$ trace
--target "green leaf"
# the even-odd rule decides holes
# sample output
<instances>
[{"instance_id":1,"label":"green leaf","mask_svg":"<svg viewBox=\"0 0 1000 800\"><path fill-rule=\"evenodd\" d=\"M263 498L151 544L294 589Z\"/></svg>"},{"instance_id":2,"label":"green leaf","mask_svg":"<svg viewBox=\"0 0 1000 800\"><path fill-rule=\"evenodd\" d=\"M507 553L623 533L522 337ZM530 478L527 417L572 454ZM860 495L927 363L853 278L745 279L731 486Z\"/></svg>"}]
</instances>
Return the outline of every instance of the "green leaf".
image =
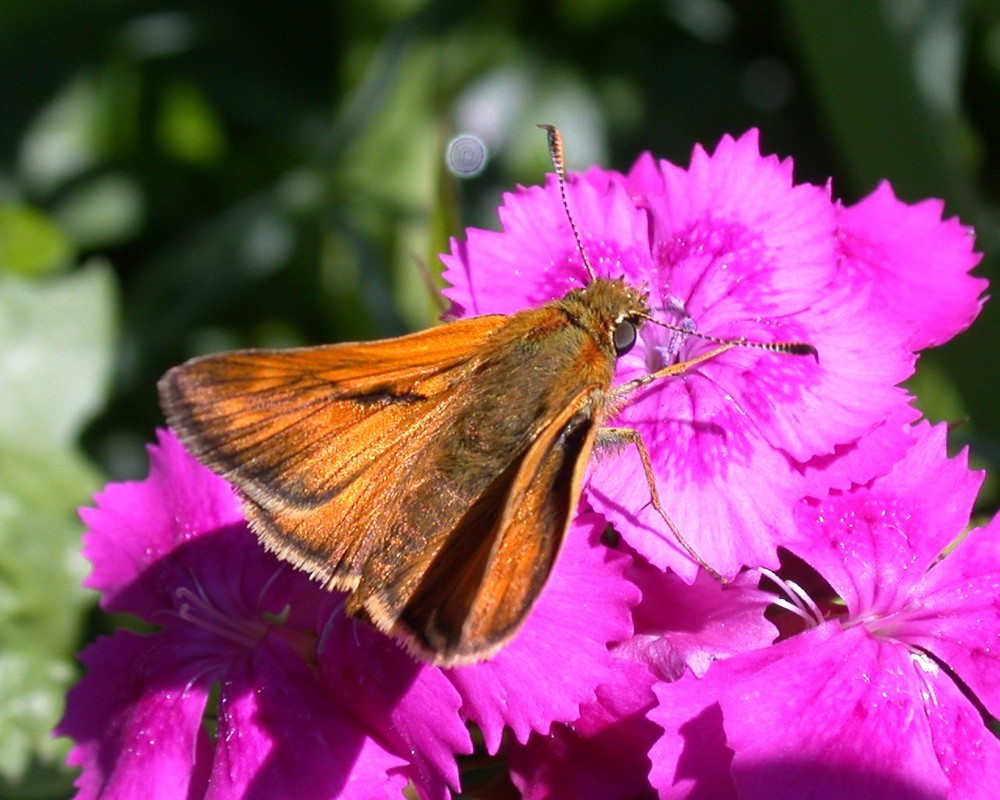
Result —
<instances>
[{"instance_id":1,"label":"green leaf","mask_svg":"<svg viewBox=\"0 0 1000 800\"><path fill-rule=\"evenodd\" d=\"M209 164L218 161L226 150L225 136L220 121L207 96L196 84L177 81L165 87L161 100L160 114L157 122L159 139L163 150L175 159L195 164Z\"/></svg>"},{"instance_id":2,"label":"green leaf","mask_svg":"<svg viewBox=\"0 0 1000 800\"><path fill-rule=\"evenodd\" d=\"M114 279L106 265L94 264L57 281L35 282L0 275L0 398L0 440L28 451L66 447L74 442L82 426L99 408L104 398L112 367Z\"/></svg>"},{"instance_id":3,"label":"green leaf","mask_svg":"<svg viewBox=\"0 0 1000 800\"><path fill-rule=\"evenodd\" d=\"M43 453L20 451L0 444L0 776L13 782L34 762L54 762L64 755L67 743L54 740L50 733L62 713L64 695L75 673L71 657L79 644L79 622L93 595L80 585L87 569L80 551L81 526L74 511L101 484L97 471L73 450Z\"/></svg>"},{"instance_id":4,"label":"green leaf","mask_svg":"<svg viewBox=\"0 0 1000 800\"><path fill-rule=\"evenodd\" d=\"M37 194L47 194L88 170L98 160L101 150L100 119L100 85L94 76L80 73L73 79L53 98L48 100L24 134L20 149L19 174L24 184Z\"/></svg>"},{"instance_id":5,"label":"green leaf","mask_svg":"<svg viewBox=\"0 0 1000 800\"><path fill-rule=\"evenodd\" d=\"M143 194L137 182L128 174L112 173L88 180L70 189L54 208L54 213L64 227L72 233L75 240L81 247L90 248L106 247L122 243L134 237L141 228L145 212Z\"/></svg>"},{"instance_id":6,"label":"green leaf","mask_svg":"<svg viewBox=\"0 0 1000 800\"><path fill-rule=\"evenodd\" d=\"M73 244L63 231L59 228L42 212L29 206L16 204L0 205L0 271L30 277L63 270L69 266L75 254Z\"/></svg>"},{"instance_id":7,"label":"green leaf","mask_svg":"<svg viewBox=\"0 0 1000 800\"><path fill-rule=\"evenodd\" d=\"M10 780L18 778L34 760L53 762L65 755L66 743L52 739L51 730L62 714L65 693L76 673L71 660L73 643L42 643L52 618L71 621L74 628L81 615L87 597L79 587L80 574L59 574L52 561L34 564L33 582L39 585L36 595L45 587L51 592L44 606L22 600L10 608L5 600L11 595L9 587L3 585L4 605L0 617L5 628L0 649L0 776ZM66 550L78 551L78 527L64 524L62 537L67 545ZM35 633L30 639L15 638L27 628ZM58 550L54 545L47 550Z\"/></svg>"}]
</instances>

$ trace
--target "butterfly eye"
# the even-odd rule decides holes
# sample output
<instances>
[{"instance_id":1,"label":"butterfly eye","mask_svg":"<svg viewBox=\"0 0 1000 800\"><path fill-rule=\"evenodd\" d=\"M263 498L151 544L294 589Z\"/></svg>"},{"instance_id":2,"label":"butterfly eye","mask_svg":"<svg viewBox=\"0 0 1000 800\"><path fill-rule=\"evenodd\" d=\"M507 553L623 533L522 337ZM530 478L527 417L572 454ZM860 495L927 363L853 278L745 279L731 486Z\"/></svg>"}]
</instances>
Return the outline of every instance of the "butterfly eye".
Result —
<instances>
[{"instance_id":1,"label":"butterfly eye","mask_svg":"<svg viewBox=\"0 0 1000 800\"><path fill-rule=\"evenodd\" d=\"M618 322L613 333L613 342L617 355L620 356L632 349L637 339L637 330L635 325L626 319Z\"/></svg>"}]
</instances>

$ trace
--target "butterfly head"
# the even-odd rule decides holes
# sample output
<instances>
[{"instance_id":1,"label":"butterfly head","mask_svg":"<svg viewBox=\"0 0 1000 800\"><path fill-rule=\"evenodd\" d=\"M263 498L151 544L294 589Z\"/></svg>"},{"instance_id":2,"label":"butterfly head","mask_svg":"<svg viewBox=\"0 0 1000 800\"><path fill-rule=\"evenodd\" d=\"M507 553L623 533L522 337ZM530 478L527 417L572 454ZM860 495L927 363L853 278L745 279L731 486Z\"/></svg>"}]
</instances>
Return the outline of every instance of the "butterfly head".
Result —
<instances>
[{"instance_id":1,"label":"butterfly head","mask_svg":"<svg viewBox=\"0 0 1000 800\"><path fill-rule=\"evenodd\" d=\"M629 285L623 278L612 279L596 278L584 287L570 293L563 302L571 306L570 312L581 327L598 334L611 355L617 358L630 350L638 340L638 332L644 322L651 318L647 292Z\"/></svg>"}]
</instances>

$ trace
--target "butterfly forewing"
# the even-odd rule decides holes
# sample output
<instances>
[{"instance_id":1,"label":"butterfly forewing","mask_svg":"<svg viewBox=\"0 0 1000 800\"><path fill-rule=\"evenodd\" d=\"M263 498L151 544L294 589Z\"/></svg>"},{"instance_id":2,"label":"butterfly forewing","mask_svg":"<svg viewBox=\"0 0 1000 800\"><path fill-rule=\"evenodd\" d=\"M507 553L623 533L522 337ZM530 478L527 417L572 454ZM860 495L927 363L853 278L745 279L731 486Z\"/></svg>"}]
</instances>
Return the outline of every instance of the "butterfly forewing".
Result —
<instances>
[{"instance_id":1,"label":"butterfly forewing","mask_svg":"<svg viewBox=\"0 0 1000 800\"><path fill-rule=\"evenodd\" d=\"M292 503L314 504L337 491L400 436L417 405L426 414L425 399L443 396L459 382L473 352L507 320L503 316L483 316L392 340L278 351L250 350L198 358L169 371L159 383L160 399L169 422L197 458L232 481L258 502L266 503L271 497ZM448 335L446 329L458 327L458 336Z\"/></svg>"},{"instance_id":2,"label":"butterfly forewing","mask_svg":"<svg viewBox=\"0 0 1000 800\"><path fill-rule=\"evenodd\" d=\"M197 458L240 488L245 497L248 516L265 543L283 557L337 588L354 588L365 556L378 543L371 517L379 508L370 495L379 487L403 492L404 471L399 453L421 431L445 424L443 415L433 413L454 398L466 370L472 369L471 354L506 321L506 317L480 317L395 340L281 351L243 351L199 358L170 370L160 382L161 401L169 423ZM456 327L473 347L457 347L454 336L443 335L446 327ZM345 526L354 534L345 537Z\"/></svg>"}]
</instances>

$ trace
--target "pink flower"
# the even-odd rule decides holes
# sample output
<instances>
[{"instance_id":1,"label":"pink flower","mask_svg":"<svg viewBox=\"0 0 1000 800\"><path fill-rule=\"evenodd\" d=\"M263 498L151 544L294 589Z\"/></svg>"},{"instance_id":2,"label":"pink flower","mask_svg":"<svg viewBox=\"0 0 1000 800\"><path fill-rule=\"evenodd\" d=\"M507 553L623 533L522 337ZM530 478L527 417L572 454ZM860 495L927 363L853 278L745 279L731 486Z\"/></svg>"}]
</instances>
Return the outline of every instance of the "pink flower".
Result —
<instances>
[{"instance_id":1,"label":"pink flower","mask_svg":"<svg viewBox=\"0 0 1000 800\"><path fill-rule=\"evenodd\" d=\"M996 716L1000 707L1000 519L971 533L940 561L936 559L962 536L981 477L967 470L964 456L949 461L945 455L945 429L916 427L913 446L887 475L850 492L833 491L826 499L801 504L795 514L802 542L791 548L822 575L841 599L823 619L816 604L800 605L809 629L771 646L716 662L700 680L692 675L653 687L660 704L649 715L665 732L653 750L651 779L662 797L817 798L992 798L1000 763L1000 742L983 724L983 712Z\"/></svg>"},{"instance_id":2,"label":"pink flower","mask_svg":"<svg viewBox=\"0 0 1000 800\"><path fill-rule=\"evenodd\" d=\"M975 261L968 232L952 222L940 222L940 205L905 206L881 190L875 199L846 210L832 201L828 188L794 184L790 162L760 155L756 131L735 140L725 137L712 155L697 147L687 170L644 155L627 175L594 168L569 180L569 203L591 262L601 277L620 277L649 290L651 305L662 320L722 338L809 342L819 350L819 361L739 347L639 392L609 424L638 429L649 451L664 508L704 561L723 573L733 575L743 564L776 566L776 548L791 525L791 510L799 497L886 473L905 445L900 429L917 416L899 382L912 374L915 348L947 339L975 318L984 283L967 275ZM503 232L472 231L443 258L456 314L508 313L558 298L587 280L553 180L509 195L500 211ZM636 451L624 447L612 457L596 459L586 493L591 503L651 562L693 579L696 567L654 509ZM618 383L705 352L712 343L647 323L636 347L618 361ZM886 300L896 289L905 297L941 297L941 306L923 301L917 311L895 309ZM930 252L918 277L908 270L911 256L923 246ZM861 443L876 434L885 445L867 448Z\"/></svg>"},{"instance_id":3,"label":"pink flower","mask_svg":"<svg viewBox=\"0 0 1000 800\"><path fill-rule=\"evenodd\" d=\"M725 586L702 572L690 587L673 574L662 572L637 558L628 574L642 590L642 602L634 609L635 635L612 648L615 668L598 687L595 699L582 707L579 718L568 724L556 724L548 736L533 735L523 747L512 743L507 750L514 782L528 800L541 800L570 796L584 800L601 800L608 797L640 798L655 794L647 778L650 768L649 750L659 736L659 728L646 716L655 706L654 684L679 678L687 666L697 675L703 674L714 660L768 645L775 636L775 627L764 618L764 611L773 598L743 576Z\"/></svg>"},{"instance_id":4,"label":"pink flower","mask_svg":"<svg viewBox=\"0 0 1000 800\"><path fill-rule=\"evenodd\" d=\"M345 641L329 634L328 627L344 624L333 596L263 550L246 527L236 495L223 480L195 462L172 435L163 434L151 453L151 474L145 482L110 485L97 499L98 507L81 512L87 525L86 552L94 567L87 584L102 592L102 605L107 612L136 615L156 632L140 634L122 630L87 647L81 656L88 673L68 695L66 715L56 731L75 740L69 763L82 767L78 798L203 798L292 796L310 798L396 796L411 779L430 797L447 797L447 784L459 785L453 753L471 750L467 732L458 715L459 696L438 670L423 669L382 636L382 649L371 646L367 627ZM218 689L218 707L208 706L213 687ZM216 729L214 736L206 732L206 714ZM435 719L429 731L419 722Z\"/></svg>"},{"instance_id":5,"label":"pink flower","mask_svg":"<svg viewBox=\"0 0 1000 800\"><path fill-rule=\"evenodd\" d=\"M97 499L97 508L81 511L88 528L85 551L94 568L87 584L102 592L102 606L109 612L135 615L156 631L142 635L122 630L87 647L81 656L88 673L69 694L66 714L57 732L75 740L69 763L82 767L79 798L206 797L280 796L290 792L305 798L396 796L409 781L424 798L445 798L460 785L455 754L472 751L465 720L476 721L490 750L496 752L507 727L523 742L534 731L546 733L554 722L573 720L613 669L608 644L632 634L630 607L638 601L638 593L624 574L630 559L599 544L604 523L593 515L581 515L533 615L517 639L490 663L447 671L419 664L391 639L342 613L343 594L328 592L263 550L245 524L238 498L229 485L193 460L171 434L163 434L151 453L150 478L140 483L111 484ZM215 736L205 732L204 716L217 718ZM217 709L208 703L213 686L219 687ZM581 600L579 586L590 587Z\"/></svg>"},{"instance_id":6,"label":"pink flower","mask_svg":"<svg viewBox=\"0 0 1000 800\"><path fill-rule=\"evenodd\" d=\"M986 283L983 279L969 280L968 272L981 258L973 250L974 232L953 219L942 220L943 203L939 200L929 200L910 206L897 199L888 183L882 182L873 193L852 207L838 207L838 247L846 280L854 291L871 293L872 302L882 308L893 337L904 339L913 351L943 343L966 328L981 309Z\"/></svg>"},{"instance_id":7,"label":"pink flower","mask_svg":"<svg viewBox=\"0 0 1000 800\"><path fill-rule=\"evenodd\" d=\"M533 735L526 744L511 743L508 747L508 758L513 781L525 800L553 800L570 797L576 800L607 800L611 798L643 798L653 794L648 779L650 766L649 751L658 736L659 728L645 716L656 701L651 689L656 677L646 664L618 657L613 673L597 690L596 698L582 707L578 718L571 724L555 725L549 735Z\"/></svg>"}]
</instances>

